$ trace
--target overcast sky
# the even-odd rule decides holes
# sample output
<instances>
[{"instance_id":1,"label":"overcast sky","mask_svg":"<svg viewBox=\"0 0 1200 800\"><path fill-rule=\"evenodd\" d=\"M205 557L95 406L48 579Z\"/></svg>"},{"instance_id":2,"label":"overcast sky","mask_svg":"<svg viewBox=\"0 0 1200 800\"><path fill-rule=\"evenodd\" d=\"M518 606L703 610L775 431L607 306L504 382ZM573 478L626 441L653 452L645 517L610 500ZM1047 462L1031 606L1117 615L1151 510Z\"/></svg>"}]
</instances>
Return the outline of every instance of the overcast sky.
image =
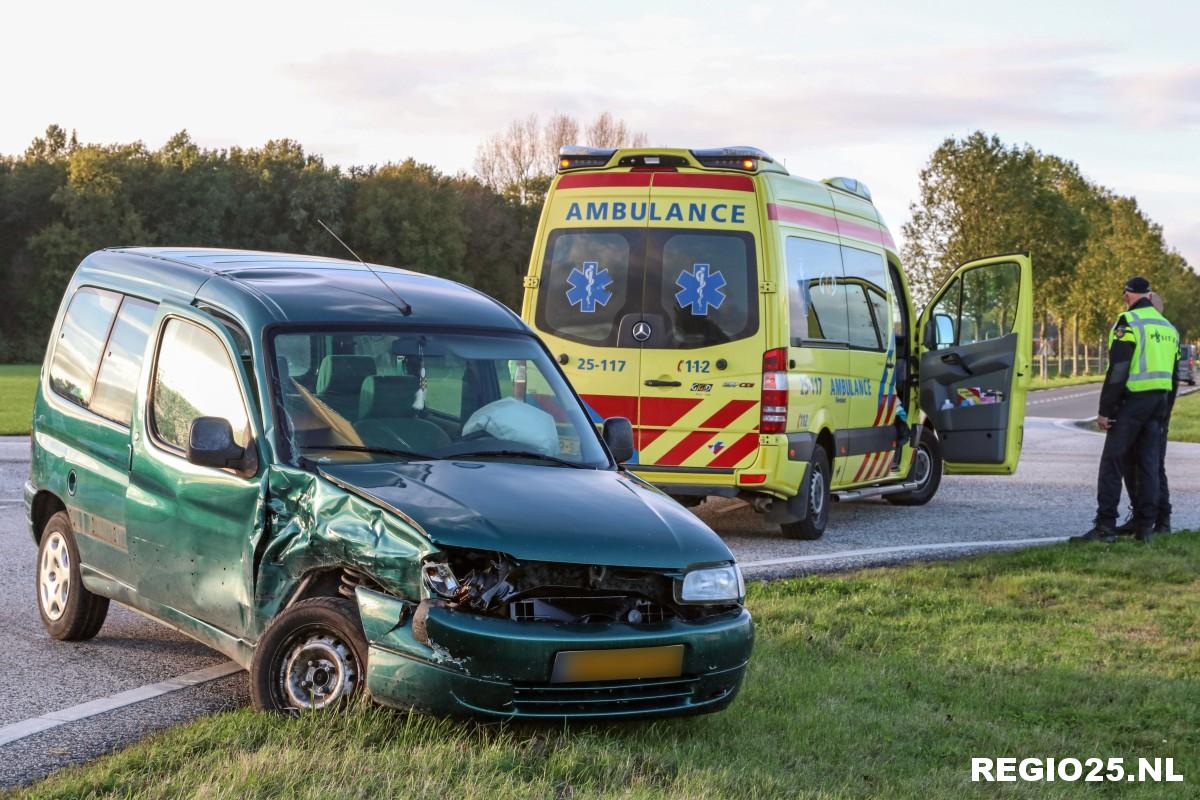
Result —
<instances>
[{"instance_id":1,"label":"overcast sky","mask_svg":"<svg viewBox=\"0 0 1200 800\"><path fill-rule=\"evenodd\" d=\"M866 182L894 233L907 218L921 166L942 138L980 129L1075 160L1092 179L1137 199L1194 267L1200 265L1200 4L1183 2L1060 2L1013 0L1000 4L799 0L784 3L618 2L308 2L86 3L5 3L0 61L0 153L18 153L51 122L76 130L83 141L143 141L155 148L183 127L203 146L254 145L285 135L342 166L415 158L450 172L471 168L477 143L518 115L561 111L586 118L608 109L648 134L651 144L680 146L758 145L805 177L854 176Z\"/></svg>"}]
</instances>

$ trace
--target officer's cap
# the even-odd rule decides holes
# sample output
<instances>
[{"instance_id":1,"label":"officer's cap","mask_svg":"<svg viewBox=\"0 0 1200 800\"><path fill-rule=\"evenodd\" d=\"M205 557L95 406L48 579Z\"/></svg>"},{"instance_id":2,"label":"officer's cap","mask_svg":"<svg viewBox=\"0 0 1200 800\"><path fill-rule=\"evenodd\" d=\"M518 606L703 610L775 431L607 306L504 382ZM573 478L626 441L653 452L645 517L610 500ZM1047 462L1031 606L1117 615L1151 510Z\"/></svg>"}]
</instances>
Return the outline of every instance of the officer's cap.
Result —
<instances>
[{"instance_id":1,"label":"officer's cap","mask_svg":"<svg viewBox=\"0 0 1200 800\"><path fill-rule=\"evenodd\" d=\"M1149 293L1151 289L1149 281L1143 277L1137 276L1129 279L1124 286L1124 291L1135 294L1145 294Z\"/></svg>"}]
</instances>

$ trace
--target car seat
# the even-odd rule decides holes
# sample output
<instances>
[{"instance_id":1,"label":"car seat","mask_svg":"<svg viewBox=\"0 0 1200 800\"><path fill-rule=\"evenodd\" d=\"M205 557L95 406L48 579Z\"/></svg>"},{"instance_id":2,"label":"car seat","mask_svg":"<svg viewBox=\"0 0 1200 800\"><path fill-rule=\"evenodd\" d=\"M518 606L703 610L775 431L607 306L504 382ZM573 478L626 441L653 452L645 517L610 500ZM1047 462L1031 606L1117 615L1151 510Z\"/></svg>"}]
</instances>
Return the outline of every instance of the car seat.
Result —
<instances>
[{"instance_id":1,"label":"car seat","mask_svg":"<svg viewBox=\"0 0 1200 800\"><path fill-rule=\"evenodd\" d=\"M359 409L360 401L360 393L365 379L376 374L375 362L370 356L358 355L326 355L320 363L316 384L316 397L347 420L352 420Z\"/></svg>"},{"instance_id":2,"label":"car seat","mask_svg":"<svg viewBox=\"0 0 1200 800\"><path fill-rule=\"evenodd\" d=\"M414 376L386 376L374 375L366 378L362 383L356 428L365 445L403 449L424 453L433 452L450 444L452 440L444 430L432 422L418 418L413 406L420 380Z\"/></svg>"}]
</instances>

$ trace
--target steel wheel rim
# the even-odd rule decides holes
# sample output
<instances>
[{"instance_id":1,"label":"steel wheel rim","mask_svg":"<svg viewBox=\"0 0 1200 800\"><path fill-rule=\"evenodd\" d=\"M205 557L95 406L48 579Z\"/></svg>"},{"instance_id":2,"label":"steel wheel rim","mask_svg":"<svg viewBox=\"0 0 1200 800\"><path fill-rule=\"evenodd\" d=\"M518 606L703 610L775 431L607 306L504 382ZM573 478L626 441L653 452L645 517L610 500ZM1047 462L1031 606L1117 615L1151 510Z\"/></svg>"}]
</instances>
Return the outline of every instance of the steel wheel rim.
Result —
<instances>
[{"instance_id":1,"label":"steel wheel rim","mask_svg":"<svg viewBox=\"0 0 1200 800\"><path fill-rule=\"evenodd\" d=\"M920 446L915 454L915 462L913 468L913 474L918 484L918 490L923 489L930 479L931 473L931 457L929 452L925 446Z\"/></svg>"},{"instance_id":2,"label":"steel wheel rim","mask_svg":"<svg viewBox=\"0 0 1200 800\"><path fill-rule=\"evenodd\" d=\"M51 532L43 549L39 565L39 600L43 612L51 621L57 621L65 614L71 587L71 559L65 538L60 532Z\"/></svg>"},{"instance_id":3,"label":"steel wheel rim","mask_svg":"<svg viewBox=\"0 0 1200 800\"><path fill-rule=\"evenodd\" d=\"M352 649L337 636L324 630L300 634L292 639L283 656L278 681L283 700L292 708L317 710L325 708L350 696L356 689L360 677L357 662Z\"/></svg>"},{"instance_id":4,"label":"steel wheel rim","mask_svg":"<svg viewBox=\"0 0 1200 800\"><path fill-rule=\"evenodd\" d=\"M822 469L814 469L811 477L810 498L810 508L811 512L814 517L819 517L824 508L825 500L825 480Z\"/></svg>"}]
</instances>

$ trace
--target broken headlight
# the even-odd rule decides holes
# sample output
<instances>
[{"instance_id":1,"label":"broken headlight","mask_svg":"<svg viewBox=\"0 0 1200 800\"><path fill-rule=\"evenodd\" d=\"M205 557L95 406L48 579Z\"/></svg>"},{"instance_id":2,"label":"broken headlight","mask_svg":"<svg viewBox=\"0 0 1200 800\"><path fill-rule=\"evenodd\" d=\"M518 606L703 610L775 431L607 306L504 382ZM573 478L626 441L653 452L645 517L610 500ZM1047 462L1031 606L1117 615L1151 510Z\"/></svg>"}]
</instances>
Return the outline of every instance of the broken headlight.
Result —
<instances>
[{"instance_id":1,"label":"broken headlight","mask_svg":"<svg viewBox=\"0 0 1200 800\"><path fill-rule=\"evenodd\" d=\"M680 601L687 603L708 603L739 602L744 595L744 581L739 567L735 563L724 566L694 570L687 573L684 578L680 590Z\"/></svg>"},{"instance_id":2,"label":"broken headlight","mask_svg":"<svg viewBox=\"0 0 1200 800\"><path fill-rule=\"evenodd\" d=\"M460 585L452 570L446 562L427 561L422 565L423 582L432 595L448 599L455 599L460 591Z\"/></svg>"}]
</instances>

